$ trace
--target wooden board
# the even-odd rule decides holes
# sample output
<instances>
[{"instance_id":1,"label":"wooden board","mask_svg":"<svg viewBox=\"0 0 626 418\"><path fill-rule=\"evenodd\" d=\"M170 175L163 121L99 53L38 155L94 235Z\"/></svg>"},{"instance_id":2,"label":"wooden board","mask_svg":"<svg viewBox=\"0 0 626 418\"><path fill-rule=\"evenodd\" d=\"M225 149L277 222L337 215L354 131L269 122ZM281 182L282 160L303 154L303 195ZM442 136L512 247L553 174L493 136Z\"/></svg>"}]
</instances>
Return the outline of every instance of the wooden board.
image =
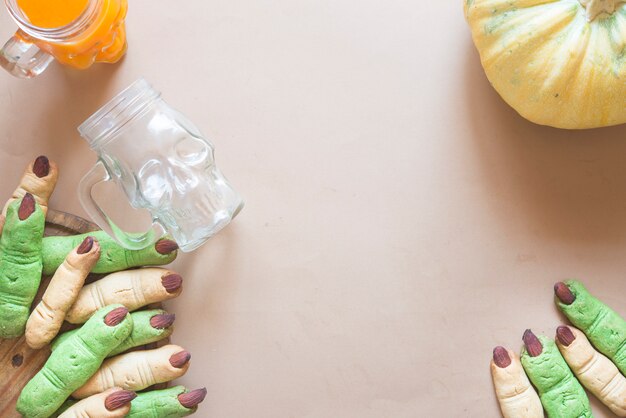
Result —
<instances>
[{"instance_id":1,"label":"wooden board","mask_svg":"<svg viewBox=\"0 0 626 418\"><path fill-rule=\"evenodd\" d=\"M20 414L15 411L15 406L21 390L32 377L39 371L50 355L49 347L39 350L33 350L25 343L25 337L9 340L0 340L0 418L19 418ZM46 219L45 236L60 236L80 234L95 231L99 229L96 225L78 216L49 209ZM33 307L40 301L42 295L49 283L51 277L43 276L39 292L34 302ZM158 343L150 344L139 349L146 349L155 348L169 343L169 338ZM88 277L87 282L92 282L103 276L94 274ZM73 329L72 325L65 323L62 330ZM149 308L161 308L160 303L146 307ZM167 384L155 386L155 388L167 388Z\"/></svg>"}]
</instances>

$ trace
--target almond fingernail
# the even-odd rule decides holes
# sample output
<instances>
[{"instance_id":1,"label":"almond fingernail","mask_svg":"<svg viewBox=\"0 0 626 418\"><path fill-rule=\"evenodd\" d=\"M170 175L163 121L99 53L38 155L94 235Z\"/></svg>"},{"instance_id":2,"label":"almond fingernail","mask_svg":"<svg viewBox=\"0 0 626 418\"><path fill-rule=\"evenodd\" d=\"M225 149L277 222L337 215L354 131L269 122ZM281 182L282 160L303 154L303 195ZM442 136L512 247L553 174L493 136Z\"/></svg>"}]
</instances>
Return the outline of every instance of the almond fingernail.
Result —
<instances>
[{"instance_id":1,"label":"almond fingernail","mask_svg":"<svg viewBox=\"0 0 626 418\"><path fill-rule=\"evenodd\" d=\"M522 338L526 348L528 352L531 357L537 357L542 353L543 347L541 343L535 334L528 328L524 333Z\"/></svg>"},{"instance_id":2,"label":"almond fingernail","mask_svg":"<svg viewBox=\"0 0 626 418\"><path fill-rule=\"evenodd\" d=\"M22 200L18 210L18 216L21 221L26 220L35 210L35 200L32 194L26 193Z\"/></svg>"},{"instance_id":3,"label":"almond fingernail","mask_svg":"<svg viewBox=\"0 0 626 418\"><path fill-rule=\"evenodd\" d=\"M125 318L129 312L127 308L123 307L120 307L115 309L110 312L105 316L104 321L106 325L111 327L119 325Z\"/></svg>"},{"instance_id":4,"label":"almond fingernail","mask_svg":"<svg viewBox=\"0 0 626 418\"><path fill-rule=\"evenodd\" d=\"M567 347L568 346L573 342L576 338L571 329L567 326L562 325L557 328L556 335L558 340L560 344Z\"/></svg>"},{"instance_id":5,"label":"almond fingernail","mask_svg":"<svg viewBox=\"0 0 626 418\"><path fill-rule=\"evenodd\" d=\"M80 254L85 254L89 252L93 247L94 242L94 238L90 236L87 236L83 241L77 249L77 253Z\"/></svg>"},{"instance_id":6,"label":"almond fingernail","mask_svg":"<svg viewBox=\"0 0 626 418\"><path fill-rule=\"evenodd\" d=\"M575 296L566 284L562 282L557 282L554 287L555 294L557 297L563 304L570 305L575 301Z\"/></svg>"},{"instance_id":7,"label":"almond fingernail","mask_svg":"<svg viewBox=\"0 0 626 418\"><path fill-rule=\"evenodd\" d=\"M137 397L137 393L130 391L122 390L109 395L105 400L105 408L109 411L113 411L118 409L128 404Z\"/></svg>"},{"instance_id":8,"label":"almond fingernail","mask_svg":"<svg viewBox=\"0 0 626 418\"><path fill-rule=\"evenodd\" d=\"M175 319L175 314L160 314L153 316L150 320L150 324L153 328L158 329L162 329L169 328L174 323Z\"/></svg>"},{"instance_id":9,"label":"almond fingernail","mask_svg":"<svg viewBox=\"0 0 626 418\"><path fill-rule=\"evenodd\" d=\"M173 273L162 277L162 284L168 293L172 294L177 292L181 288L183 279L180 275Z\"/></svg>"},{"instance_id":10,"label":"almond fingernail","mask_svg":"<svg viewBox=\"0 0 626 418\"><path fill-rule=\"evenodd\" d=\"M32 170L35 175L40 178L45 177L49 174L50 166L49 159L45 156L41 156L37 157L33 164Z\"/></svg>"},{"instance_id":11,"label":"almond fingernail","mask_svg":"<svg viewBox=\"0 0 626 418\"><path fill-rule=\"evenodd\" d=\"M170 364L174 367L179 369L182 368L190 361L191 357L191 353L185 350L182 351L171 356L169 360Z\"/></svg>"},{"instance_id":12,"label":"almond fingernail","mask_svg":"<svg viewBox=\"0 0 626 418\"><path fill-rule=\"evenodd\" d=\"M508 367L511 363L511 359L508 352L505 348L501 346L497 346L493 351L493 359L495 364L500 368L504 368Z\"/></svg>"},{"instance_id":13,"label":"almond fingernail","mask_svg":"<svg viewBox=\"0 0 626 418\"><path fill-rule=\"evenodd\" d=\"M189 409L193 409L205 399L207 392L207 388L202 388L178 395L178 399L181 405Z\"/></svg>"},{"instance_id":14,"label":"almond fingernail","mask_svg":"<svg viewBox=\"0 0 626 418\"><path fill-rule=\"evenodd\" d=\"M178 245L175 241L167 239L161 239L155 244L155 248L158 253L162 255L166 255L171 253L178 249Z\"/></svg>"}]
</instances>

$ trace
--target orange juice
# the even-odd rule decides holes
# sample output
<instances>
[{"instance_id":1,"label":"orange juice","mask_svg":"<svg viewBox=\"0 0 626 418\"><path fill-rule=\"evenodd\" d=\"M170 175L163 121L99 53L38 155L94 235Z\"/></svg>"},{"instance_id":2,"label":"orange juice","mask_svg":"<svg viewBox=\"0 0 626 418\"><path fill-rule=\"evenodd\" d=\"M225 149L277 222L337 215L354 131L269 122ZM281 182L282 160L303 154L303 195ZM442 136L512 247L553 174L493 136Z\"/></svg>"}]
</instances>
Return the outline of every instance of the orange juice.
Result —
<instances>
[{"instance_id":1,"label":"orange juice","mask_svg":"<svg viewBox=\"0 0 626 418\"><path fill-rule=\"evenodd\" d=\"M60 63L80 69L88 68L95 62L115 63L125 54L127 48L124 21L127 9L127 0L18 0L18 4L22 12L32 25L44 29L52 29L63 30L66 26L68 30L68 35L60 39L42 39L22 33L23 37L56 58Z\"/></svg>"},{"instance_id":2,"label":"orange juice","mask_svg":"<svg viewBox=\"0 0 626 418\"><path fill-rule=\"evenodd\" d=\"M18 0L17 3L20 9L32 24L41 28L55 28L67 25L78 18L85 10L88 4L88 0L67 0L63 1L45 0Z\"/></svg>"}]
</instances>

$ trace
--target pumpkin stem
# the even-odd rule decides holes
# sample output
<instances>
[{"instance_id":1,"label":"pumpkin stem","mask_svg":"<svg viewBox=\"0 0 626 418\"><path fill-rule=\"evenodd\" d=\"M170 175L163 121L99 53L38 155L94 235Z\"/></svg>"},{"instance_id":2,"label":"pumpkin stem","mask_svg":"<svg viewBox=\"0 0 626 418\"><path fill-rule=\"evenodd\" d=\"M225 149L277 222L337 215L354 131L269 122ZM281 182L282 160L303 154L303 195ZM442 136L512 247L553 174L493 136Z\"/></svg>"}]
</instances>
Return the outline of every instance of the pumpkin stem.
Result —
<instances>
[{"instance_id":1,"label":"pumpkin stem","mask_svg":"<svg viewBox=\"0 0 626 418\"><path fill-rule=\"evenodd\" d=\"M616 4L620 2L620 0L579 0L582 5L586 8L587 18L588 21L592 21L600 14L604 13L613 14L616 8Z\"/></svg>"}]
</instances>

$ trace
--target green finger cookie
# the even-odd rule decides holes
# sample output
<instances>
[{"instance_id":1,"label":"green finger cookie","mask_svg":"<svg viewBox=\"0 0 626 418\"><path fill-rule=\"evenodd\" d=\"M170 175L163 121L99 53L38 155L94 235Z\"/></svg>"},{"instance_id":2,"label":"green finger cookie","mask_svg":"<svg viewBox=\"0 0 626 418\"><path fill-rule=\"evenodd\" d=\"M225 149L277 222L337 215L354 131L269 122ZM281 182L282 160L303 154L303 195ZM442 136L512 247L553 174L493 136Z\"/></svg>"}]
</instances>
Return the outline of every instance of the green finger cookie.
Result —
<instances>
[{"instance_id":1,"label":"green finger cookie","mask_svg":"<svg viewBox=\"0 0 626 418\"><path fill-rule=\"evenodd\" d=\"M166 311L158 309L152 310L138 311L130 314L133 324L133 328L131 333L121 344L108 354L108 357L114 356L130 349L159 341L168 337L172 334L173 330L172 326L156 328L152 326L151 319L158 315L167 317L168 315ZM80 330L80 327L78 329L66 332L58 336L51 344L51 350L54 351L61 344Z\"/></svg>"},{"instance_id":2,"label":"green finger cookie","mask_svg":"<svg viewBox=\"0 0 626 418\"><path fill-rule=\"evenodd\" d=\"M170 336L174 330L172 326L164 328L156 328L152 326L151 319L157 315L167 315L167 312L163 310L149 310L145 311L140 311L132 313L133 324L135 324L131 333L122 343L111 352L109 356L113 356L121 353L133 348L159 341Z\"/></svg>"},{"instance_id":3,"label":"green finger cookie","mask_svg":"<svg viewBox=\"0 0 626 418\"><path fill-rule=\"evenodd\" d=\"M45 216L40 206L36 204L32 196L22 199L26 205L26 199L32 199L30 209L24 213L31 212L26 219L20 220L19 212L22 200L16 200L9 205L7 212L5 225L0 241L0 338L13 338L23 335L30 312L30 307L37 292L41 280L42 264L41 251L43 234L45 223Z\"/></svg>"},{"instance_id":4,"label":"green finger cookie","mask_svg":"<svg viewBox=\"0 0 626 418\"><path fill-rule=\"evenodd\" d=\"M556 302L558 307L576 327L585 333L596 349L612 360L622 374L626 374L626 322L620 315L589 293L580 282L570 280L565 282L575 299L569 304L562 302L557 295Z\"/></svg>"},{"instance_id":5,"label":"green finger cookie","mask_svg":"<svg viewBox=\"0 0 626 418\"><path fill-rule=\"evenodd\" d=\"M120 246L116 241L103 231L98 231L80 235L47 237L43 241L43 274L52 275L63 262L66 256L88 236L92 236L98 240L101 248L101 256L92 270L93 273L108 273L125 270L134 267L164 265L171 263L177 257L177 251L172 251L166 254L162 254L155 250L157 246L153 245L141 250L128 250Z\"/></svg>"},{"instance_id":6,"label":"green finger cookie","mask_svg":"<svg viewBox=\"0 0 626 418\"><path fill-rule=\"evenodd\" d=\"M79 331L59 345L49 358L42 369L29 381L22 391L18 401L16 409L26 418L47 418L57 411L70 395L77 389L84 385L100 367L103 361L109 353L130 335L133 326L131 317L122 305L110 305L96 312Z\"/></svg>"},{"instance_id":7,"label":"green finger cookie","mask_svg":"<svg viewBox=\"0 0 626 418\"><path fill-rule=\"evenodd\" d=\"M131 410L126 418L152 418L156 417L163 418L173 418L184 417L192 414L197 411L197 407L189 409L180 404L178 396L183 393L187 392L186 388L182 386L178 386L168 389L141 393L131 402Z\"/></svg>"},{"instance_id":8,"label":"green finger cookie","mask_svg":"<svg viewBox=\"0 0 626 418\"><path fill-rule=\"evenodd\" d=\"M522 349L521 362L526 373L537 390L542 404L549 418L593 418L588 398L584 390L572 373L559 351L554 341L543 336L537 337L543 347L540 355L532 357L526 348Z\"/></svg>"}]
</instances>

